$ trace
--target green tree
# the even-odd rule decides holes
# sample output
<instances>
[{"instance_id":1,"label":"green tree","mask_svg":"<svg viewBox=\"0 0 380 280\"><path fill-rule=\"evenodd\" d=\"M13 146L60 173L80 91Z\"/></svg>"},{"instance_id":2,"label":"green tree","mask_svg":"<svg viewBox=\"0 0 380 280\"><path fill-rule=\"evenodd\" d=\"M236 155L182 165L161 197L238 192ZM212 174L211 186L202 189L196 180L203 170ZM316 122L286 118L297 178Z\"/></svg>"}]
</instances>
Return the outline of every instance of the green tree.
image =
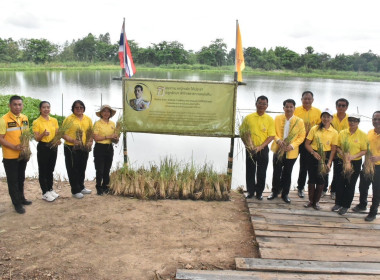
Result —
<instances>
[{"instance_id":1,"label":"green tree","mask_svg":"<svg viewBox=\"0 0 380 280\"><path fill-rule=\"evenodd\" d=\"M298 65L300 57L296 52L292 51L285 47L276 47L274 51L274 52L276 56L279 60L280 68L290 69L294 69L298 67Z\"/></svg>"},{"instance_id":2,"label":"green tree","mask_svg":"<svg viewBox=\"0 0 380 280\"><path fill-rule=\"evenodd\" d=\"M205 64L213 66L221 66L226 65L227 59L227 46L223 41L222 39L216 39L215 41L211 41L213 42L207 47L204 46L197 54L198 60L201 64Z\"/></svg>"},{"instance_id":3,"label":"green tree","mask_svg":"<svg viewBox=\"0 0 380 280\"><path fill-rule=\"evenodd\" d=\"M21 53L19 49L18 43L11 38L5 39L0 38L0 62L14 62L18 60Z\"/></svg>"},{"instance_id":4,"label":"green tree","mask_svg":"<svg viewBox=\"0 0 380 280\"><path fill-rule=\"evenodd\" d=\"M77 41L76 42L74 46L74 55L76 59L76 60L83 61L93 62L95 60L96 56L96 38L90 32L87 36Z\"/></svg>"},{"instance_id":5,"label":"green tree","mask_svg":"<svg viewBox=\"0 0 380 280\"><path fill-rule=\"evenodd\" d=\"M50 61L57 55L58 47L47 40L45 39L29 39L31 40L27 40L24 52L24 56L26 60L31 61L35 63L44 63Z\"/></svg>"},{"instance_id":6,"label":"green tree","mask_svg":"<svg viewBox=\"0 0 380 280\"><path fill-rule=\"evenodd\" d=\"M249 66L256 69L261 67L262 63L262 55L261 50L255 47L249 47L244 50L244 55L245 65Z\"/></svg>"}]
</instances>

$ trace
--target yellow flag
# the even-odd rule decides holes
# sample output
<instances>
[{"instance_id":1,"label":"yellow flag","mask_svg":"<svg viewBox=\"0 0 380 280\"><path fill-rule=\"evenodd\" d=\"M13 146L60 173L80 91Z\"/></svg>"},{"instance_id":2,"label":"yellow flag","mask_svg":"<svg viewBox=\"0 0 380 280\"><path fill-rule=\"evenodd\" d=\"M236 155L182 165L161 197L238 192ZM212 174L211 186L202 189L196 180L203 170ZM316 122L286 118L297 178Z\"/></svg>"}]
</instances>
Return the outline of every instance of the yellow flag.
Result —
<instances>
[{"instance_id":1,"label":"yellow flag","mask_svg":"<svg viewBox=\"0 0 380 280\"><path fill-rule=\"evenodd\" d=\"M238 74L238 79L236 79L240 82L242 82L242 71L245 67L244 59L244 55L243 51L242 42L239 25L237 25L237 29L236 48L236 70Z\"/></svg>"}]
</instances>

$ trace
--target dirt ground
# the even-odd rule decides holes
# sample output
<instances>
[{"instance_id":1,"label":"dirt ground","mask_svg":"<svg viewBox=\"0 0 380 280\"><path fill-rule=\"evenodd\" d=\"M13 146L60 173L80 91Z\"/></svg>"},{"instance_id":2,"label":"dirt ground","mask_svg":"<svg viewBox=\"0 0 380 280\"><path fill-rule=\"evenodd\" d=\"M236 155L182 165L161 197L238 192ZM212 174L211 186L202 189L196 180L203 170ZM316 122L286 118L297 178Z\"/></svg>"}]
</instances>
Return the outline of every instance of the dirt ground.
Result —
<instances>
[{"instance_id":1,"label":"dirt ground","mask_svg":"<svg viewBox=\"0 0 380 280\"><path fill-rule=\"evenodd\" d=\"M11 203L5 179L0 179L0 277L6 279L173 279L177 268L218 270L223 269L234 269L234 257L257 257L258 252L245 201L242 195L232 191L230 202L211 202L184 200L168 200L146 201L110 195L98 197L95 193L95 183L89 180L85 185L94 192L79 200L71 197L70 187L67 182L56 182L55 190L61 195L56 201L50 203L42 200L38 180L28 179L25 184L25 193L27 198L33 201L32 205L26 207L26 213L22 215L16 213Z\"/></svg>"}]
</instances>

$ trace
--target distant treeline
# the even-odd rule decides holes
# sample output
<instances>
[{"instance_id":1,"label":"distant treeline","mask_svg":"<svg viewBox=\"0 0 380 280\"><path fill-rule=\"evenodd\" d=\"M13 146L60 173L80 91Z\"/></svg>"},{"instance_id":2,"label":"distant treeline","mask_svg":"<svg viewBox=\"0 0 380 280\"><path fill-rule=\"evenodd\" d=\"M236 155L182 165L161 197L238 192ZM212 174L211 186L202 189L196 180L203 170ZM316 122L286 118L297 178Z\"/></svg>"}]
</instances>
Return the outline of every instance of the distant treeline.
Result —
<instances>
[{"instance_id":1,"label":"distant treeline","mask_svg":"<svg viewBox=\"0 0 380 280\"><path fill-rule=\"evenodd\" d=\"M22 39L16 42L11 38L6 39L0 38L0 62L4 63L25 62L33 62L37 64L42 64L46 62L69 62L73 61L86 62L102 62L118 64L118 43L111 44L109 33L101 34L97 37L90 33L86 37L70 42L66 41L63 45L57 45L45 39ZM365 53L355 53L351 55L339 54L332 58L329 54L317 52L309 45L303 54L299 54L285 47L278 47L261 50L255 47L244 47L245 64L253 69L276 70L293 70L306 72L318 69L324 70L380 72L380 57L370 50ZM137 42L129 39L129 43L135 63L148 66L154 66L174 64L189 65L201 64L212 66L225 66L234 65L235 49L227 50L227 46L222 39L217 39L197 51L184 49L183 44L177 41L163 41L157 44L153 43L147 48L139 47Z\"/></svg>"}]
</instances>

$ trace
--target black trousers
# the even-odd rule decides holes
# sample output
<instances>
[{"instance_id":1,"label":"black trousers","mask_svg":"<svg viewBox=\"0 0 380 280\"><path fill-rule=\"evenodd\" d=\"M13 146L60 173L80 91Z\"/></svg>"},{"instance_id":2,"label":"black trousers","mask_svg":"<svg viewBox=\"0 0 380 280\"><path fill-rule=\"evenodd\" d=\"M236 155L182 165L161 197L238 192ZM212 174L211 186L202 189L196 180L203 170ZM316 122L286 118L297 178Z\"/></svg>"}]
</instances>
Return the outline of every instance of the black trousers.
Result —
<instances>
[{"instance_id":1,"label":"black trousers","mask_svg":"<svg viewBox=\"0 0 380 280\"><path fill-rule=\"evenodd\" d=\"M89 152L81 150L74 150L73 146L65 145L64 146L65 164L69 179L72 195L81 192L84 188L85 171L86 169Z\"/></svg>"},{"instance_id":2,"label":"black trousers","mask_svg":"<svg viewBox=\"0 0 380 280\"><path fill-rule=\"evenodd\" d=\"M350 208L354 197L355 191L355 186L360 173L361 168L362 160L355 160L351 161L354 172L349 179L345 178L342 174L343 168L343 161L340 159L338 159L337 169L338 169L340 175L337 182L336 189L336 197L335 204L341 206L345 208Z\"/></svg>"},{"instance_id":3,"label":"black trousers","mask_svg":"<svg viewBox=\"0 0 380 280\"><path fill-rule=\"evenodd\" d=\"M256 192L256 196L261 196L265 187L266 173L269 160L269 149L270 148L266 147L259 152L254 154L250 154L250 152L246 151L246 180L247 190L250 195L254 195ZM255 184L256 178L257 175L257 181Z\"/></svg>"},{"instance_id":4,"label":"black trousers","mask_svg":"<svg viewBox=\"0 0 380 280\"><path fill-rule=\"evenodd\" d=\"M370 208L370 213L377 215L380 199L380 165L376 165L375 168L375 172L373 180L369 179L365 177L363 171L361 171L360 176L359 190L360 192L360 206L365 207L367 206L368 190L372 182L373 195L372 200L372 204Z\"/></svg>"},{"instance_id":5,"label":"black trousers","mask_svg":"<svg viewBox=\"0 0 380 280\"><path fill-rule=\"evenodd\" d=\"M299 174L297 182L297 187L299 190L303 190L306 182L307 174L307 163L309 152L306 150L305 145L305 140L299 147L300 159L299 161L300 165Z\"/></svg>"},{"instance_id":6,"label":"black trousers","mask_svg":"<svg viewBox=\"0 0 380 280\"><path fill-rule=\"evenodd\" d=\"M333 161L333 178L331 184L331 188L330 192L336 192L336 187L338 179L338 177L342 174L339 174L339 168L337 167L338 163L338 159L339 159L336 155ZM326 183L324 191L327 191L328 185L328 183Z\"/></svg>"},{"instance_id":7,"label":"black trousers","mask_svg":"<svg viewBox=\"0 0 380 280\"><path fill-rule=\"evenodd\" d=\"M3 158L3 163L7 179L9 194L11 198L12 202L14 206L20 206L25 199L24 192L25 171L27 163L26 161L15 159L7 159Z\"/></svg>"},{"instance_id":8,"label":"black trousers","mask_svg":"<svg viewBox=\"0 0 380 280\"><path fill-rule=\"evenodd\" d=\"M47 143L43 142L39 142L37 146L37 157L39 173L39 181L41 189L43 194L53 189L53 173L55 168L57 156L57 148L50 148Z\"/></svg>"},{"instance_id":9,"label":"black trousers","mask_svg":"<svg viewBox=\"0 0 380 280\"><path fill-rule=\"evenodd\" d=\"M278 160L278 158L275 153L273 156L273 167L272 188L272 192L276 195L282 192L282 196L288 195L290 190L292 169L296 160L297 159L286 159L286 153L284 156L282 160Z\"/></svg>"},{"instance_id":10,"label":"black trousers","mask_svg":"<svg viewBox=\"0 0 380 280\"><path fill-rule=\"evenodd\" d=\"M114 152L112 144L104 144L96 143L94 149L93 156L94 154L94 161L96 173L96 184L97 188L101 186L104 188L108 186L110 181L110 177L109 175L112 164Z\"/></svg>"},{"instance_id":11,"label":"black trousers","mask_svg":"<svg viewBox=\"0 0 380 280\"><path fill-rule=\"evenodd\" d=\"M309 178L308 184L325 185L326 182L328 182L328 174L321 176L319 170L319 162L314 156L309 153L308 152L307 158L308 156L307 163L307 170ZM327 151L326 153L325 151L325 158L326 156L325 164L327 164L331 152Z\"/></svg>"}]
</instances>

